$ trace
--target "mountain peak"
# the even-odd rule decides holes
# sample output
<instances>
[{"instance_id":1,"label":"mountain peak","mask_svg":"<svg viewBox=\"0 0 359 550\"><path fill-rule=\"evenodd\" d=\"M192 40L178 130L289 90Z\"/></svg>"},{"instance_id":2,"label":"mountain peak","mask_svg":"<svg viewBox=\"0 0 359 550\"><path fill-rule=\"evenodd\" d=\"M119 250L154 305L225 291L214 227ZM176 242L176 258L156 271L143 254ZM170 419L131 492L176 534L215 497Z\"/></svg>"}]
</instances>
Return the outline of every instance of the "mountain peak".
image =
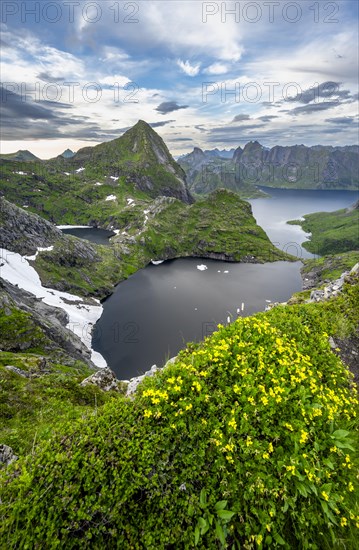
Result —
<instances>
[{"instance_id":1,"label":"mountain peak","mask_svg":"<svg viewBox=\"0 0 359 550\"><path fill-rule=\"evenodd\" d=\"M41 160L29 151L27 150L20 150L14 153L4 154L0 154L0 158L15 161L20 161L24 162L29 161L37 161Z\"/></svg>"}]
</instances>

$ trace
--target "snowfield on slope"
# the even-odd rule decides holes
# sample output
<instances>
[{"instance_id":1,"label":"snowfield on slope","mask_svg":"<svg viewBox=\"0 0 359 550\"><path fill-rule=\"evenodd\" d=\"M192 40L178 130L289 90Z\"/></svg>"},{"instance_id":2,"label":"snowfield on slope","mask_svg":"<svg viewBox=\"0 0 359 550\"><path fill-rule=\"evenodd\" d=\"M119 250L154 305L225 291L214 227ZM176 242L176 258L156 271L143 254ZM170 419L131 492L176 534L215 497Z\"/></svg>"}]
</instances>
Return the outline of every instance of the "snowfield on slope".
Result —
<instances>
[{"instance_id":1,"label":"snowfield on slope","mask_svg":"<svg viewBox=\"0 0 359 550\"><path fill-rule=\"evenodd\" d=\"M102 314L103 309L98 300L95 300L99 305L94 306L85 304L82 298L71 294L44 287L36 271L29 263L25 257L2 248L0 248L0 276L7 281L18 287L31 293L48 305L61 308L66 311L69 317L67 328L77 335L91 352L91 358L96 367L103 368L107 366L105 359L91 348L92 336L91 337L93 327Z\"/></svg>"}]
</instances>

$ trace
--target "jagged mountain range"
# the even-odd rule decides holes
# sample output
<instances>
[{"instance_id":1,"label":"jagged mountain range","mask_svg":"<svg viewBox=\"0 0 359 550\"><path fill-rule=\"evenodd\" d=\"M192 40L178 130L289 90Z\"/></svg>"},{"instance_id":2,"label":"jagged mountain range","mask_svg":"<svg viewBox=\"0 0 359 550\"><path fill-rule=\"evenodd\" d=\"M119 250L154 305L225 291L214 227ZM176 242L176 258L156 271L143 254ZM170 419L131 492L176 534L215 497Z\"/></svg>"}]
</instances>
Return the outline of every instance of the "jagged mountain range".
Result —
<instances>
[{"instance_id":1,"label":"jagged mountain range","mask_svg":"<svg viewBox=\"0 0 359 550\"><path fill-rule=\"evenodd\" d=\"M355 145L342 147L320 146L307 147L303 145L287 146L276 146L270 149L261 145L258 141L246 143L244 148L238 147L235 151L232 159L226 159L214 156L208 152L197 148L187 155L181 157L178 161L186 172L189 187L193 193L207 193L219 186L226 187L238 192L242 192L257 185L264 185L270 187L318 189L357 189L359 182L359 147Z\"/></svg>"}]
</instances>

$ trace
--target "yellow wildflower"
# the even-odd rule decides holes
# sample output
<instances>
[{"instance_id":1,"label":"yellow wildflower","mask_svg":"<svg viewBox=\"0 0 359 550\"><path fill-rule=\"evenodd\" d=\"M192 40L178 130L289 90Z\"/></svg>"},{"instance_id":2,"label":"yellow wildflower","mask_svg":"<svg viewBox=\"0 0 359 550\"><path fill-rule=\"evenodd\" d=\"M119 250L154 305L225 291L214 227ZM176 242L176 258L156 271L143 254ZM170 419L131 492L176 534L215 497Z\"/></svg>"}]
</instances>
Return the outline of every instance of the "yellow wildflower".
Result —
<instances>
[{"instance_id":1,"label":"yellow wildflower","mask_svg":"<svg viewBox=\"0 0 359 550\"><path fill-rule=\"evenodd\" d=\"M306 442L308 438L308 434L309 436L308 432L307 432L303 430L301 430L301 434L299 442L302 444L306 443Z\"/></svg>"},{"instance_id":2,"label":"yellow wildflower","mask_svg":"<svg viewBox=\"0 0 359 550\"><path fill-rule=\"evenodd\" d=\"M234 429L235 431L237 427L237 425L236 420L234 418L230 418L232 419L228 422L228 425Z\"/></svg>"}]
</instances>

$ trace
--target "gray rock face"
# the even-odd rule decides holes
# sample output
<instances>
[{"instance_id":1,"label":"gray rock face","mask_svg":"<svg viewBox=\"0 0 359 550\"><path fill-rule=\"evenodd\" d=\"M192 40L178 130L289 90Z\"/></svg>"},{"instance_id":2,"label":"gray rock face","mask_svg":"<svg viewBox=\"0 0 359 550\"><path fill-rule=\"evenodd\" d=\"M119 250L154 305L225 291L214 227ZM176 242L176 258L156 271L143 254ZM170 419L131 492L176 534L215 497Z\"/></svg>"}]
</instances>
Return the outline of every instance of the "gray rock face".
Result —
<instances>
[{"instance_id":1,"label":"gray rock face","mask_svg":"<svg viewBox=\"0 0 359 550\"><path fill-rule=\"evenodd\" d=\"M81 382L81 386L93 385L97 386L104 391L119 391L118 385L118 381L114 373L111 369L107 367L98 371L89 377L85 379Z\"/></svg>"},{"instance_id":2,"label":"gray rock face","mask_svg":"<svg viewBox=\"0 0 359 550\"><path fill-rule=\"evenodd\" d=\"M341 292L347 276L349 275L349 272L344 272L340 278L332 282L326 286L322 289L317 289L312 291L310 295L310 299L309 301L313 302L317 302L329 299L331 297L336 295Z\"/></svg>"},{"instance_id":3,"label":"gray rock face","mask_svg":"<svg viewBox=\"0 0 359 550\"><path fill-rule=\"evenodd\" d=\"M243 150L239 148L234 154L233 161L237 165L239 173L244 174L251 171L256 175L256 184L265 184L272 187L317 188L337 189L344 188L355 188L359 180L358 176L359 148L355 146L336 147L326 146L320 146L308 147L303 145L285 146L276 146L270 149L266 149L256 141L247 143ZM253 172L254 166L258 169Z\"/></svg>"},{"instance_id":4,"label":"gray rock face","mask_svg":"<svg viewBox=\"0 0 359 550\"><path fill-rule=\"evenodd\" d=\"M41 328L49 340L49 351L52 349L61 349L74 359L81 360L88 364L91 368L96 369L95 365L91 362L91 352L74 333L67 329L68 317L67 313L62 309L50 306L46 304L32 294L19 288L0 278L0 309L4 309L9 314L14 307L30 314L33 322ZM18 342L14 342L13 348L5 351L21 351L17 346ZM30 341L27 347L31 347Z\"/></svg>"},{"instance_id":5,"label":"gray rock face","mask_svg":"<svg viewBox=\"0 0 359 550\"><path fill-rule=\"evenodd\" d=\"M13 372L18 375L25 378L29 378L30 377L29 373L19 368L9 365L4 367L6 368L5 369L9 371Z\"/></svg>"},{"instance_id":6,"label":"gray rock face","mask_svg":"<svg viewBox=\"0 0 359 550\"><path fill-rule=\"evenodd\" d=\"M136 392L138 385L146 378L144 377L153 376L157 371L161 370L155 365L153 365L149 371L146 371L146 373L137 377L132 378L129 382L127 388L126 392L126 396L130 396L134 394Z\"/></svg>"},{"instance_id":7,"label":"gray rock face","mask_svg":"<svg viewBox=\"0 0 359 550\"><path fill-rule=\"evenodd\" d=\"M146 377L150 377L162 370L173 363L174 363L177 357L175 356L167 361L164 367L160 368L155 365L152 366L150 370L146 371L144 374L137 377L131 378L128 384L126 392L126 396L130 396L134 394L136 391L138 386ZM128 381L124 381L122 382L126 382Z\"/></svg>"},{"instance_id":8,"label":"gray rock face","mask_svg":"<svg viewBox=\"0 0 359 550\"><path fill-rule=\"evenodd\" d=\"M15 455L11 447L8 446L4 444L0 444L0 464L3 464L7 466L18 459L18 456Z\"/></svg>"},{"instance_id":9,"label":"gray rock face","mask_svg":"<svg viewBox=\"0 0 359 550\"><path fill-rule=\"evenodd\" d=\"M63 233L51 223L36 215L28 212L12 204L1 197L0 200L0 225L1 239L0 246L13 252L19 253L22 255L30 255L35 254L38 247L46 248L50 246L57 240L63 238Z\"/></svg>"}]
</instances>

